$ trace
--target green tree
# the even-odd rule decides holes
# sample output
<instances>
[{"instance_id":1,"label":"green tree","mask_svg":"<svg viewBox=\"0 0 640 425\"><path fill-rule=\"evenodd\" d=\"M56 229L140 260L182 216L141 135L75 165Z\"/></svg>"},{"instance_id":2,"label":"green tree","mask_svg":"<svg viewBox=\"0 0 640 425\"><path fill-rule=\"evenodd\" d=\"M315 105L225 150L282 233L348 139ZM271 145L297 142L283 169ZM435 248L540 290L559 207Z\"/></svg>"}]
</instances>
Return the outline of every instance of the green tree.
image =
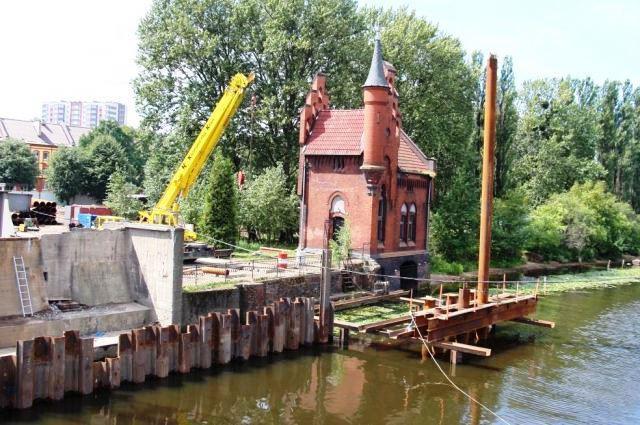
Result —
<instances>
[{"instance_id":1,"label":"green tree","mask_svg":"<svg viewBox=\"0 0 640 425\"><path fill-rule=\"evenodd\" d=\"M104 135L98 135L86 149L88 177L86 184L86 193L101 202L105 199L107 190L107 185L111 176L118 171L130 179L133 173L132 167L129 162L124 149L112 136Z\"/></svg>"},{"instance_id":2,"label":"green tree","mask_svg":"<svg viewBox=\"0 0 640 425\"><path fill-rule=\"evenodd\" d=\"M226 158L221 154L216 154L214 160L213 165L209 176L208 185L204 201L204 208L198 228L198 232L202 233L217 240L235 244L238 236L237 213L237 192L233 166L230 160ZM223 244L214 241L214 245L224 248Z\"/></svg>"},{"instance_id":3,"label":"green tree","mask_svg":"<svg viewBox=\"0 0 640 425\"><path fill-rule=\"evenodd\" d=\"M6 183L9 185L20 184L29 188L33 187L39 172L37 161L27 144L18 140L9 139L0 142L0 183Z\"/></svg>"},{"instance_id":4,"label":"green tree","mask_svg":"<svg viewBox=\"0 0 640 425\"><path fill-rule=\"evenodd\" d=\"M154 205L160 198L167 186L172 176L188 151L189 147L189 143L186 138L177 134L177 131L166 135L156 135L151 143L153 147L145 164L143 184L144 191L150 205ZM204 171L201 175L206 180L206 174Z\"/></svg>"},{"instance_id":5,"label":"green tree","mask_svg":"<svg viewBox=\"0 0 640 425\"><path fill-rule=\"evenodd\" d=\"M48 187L53 191L57 198L65 202L69 203L74 196L80 194L86 194L86 184L89 179L88 165L89 161L84 151L78 148L69 148L63 147L56 150L51 159L48 167L45 172Z\"/></svg>"},{"instance_id":6,"label":"green tree","mask_svg":"<svg viewBox=\"0 0 640 425\"><path fill-rule=\"evenodd\" d=\"M139 193L138 189L134 184L130 183L122 172L117 171L110 176L107 187L107 195L104 203L112 210L115 215L123 217L130 220L135 220L139 217L139 212L143 209L143 205L141 201L132 196Z\"/></svg>"},{"instance_id":7,"label":"green tree","mask_svg":"<svg viewBox=\"0 0 640 425\"><path fill-rule=\"evenodd\" d=\"M331 94L335 106L345 105L344 98L352 99L364 79L353 81L354 76L362 76L365 72L353 72L367 65L349 59L362 48L364 24L356 12L356 3L351 0L156 0L139 27L139 64L142 71L134 83L143 118L143 126L158 129L168 125L193 138L207 118L233 75L238 72L255 72L256 78L250 89L258 101L253 115L248 112L248 102L242 105L223 137L222 149L237 165L246 164L250 154L250 139L260 140L260 147L253 147L251 168L259 170L280 161L291 183L296 172L298 147L298 114L309 87L309 79L316 73L322 71L331 75Z\"/></svg>"},{"instance_id":8,"label":"green tree","mask_svg":"<svg viewBox=\"0 0 640 425\"><path fill-rule=\"evenodd\" d=\"M520 191L512 191L502 198L496 198L494 204L492 230L491 256L491 260L497 264L507 264L517 262L521 259L525 245L529 237L528 218L528 208L525 196Z\"/></svg>"},{"instance_id":9,"label":"green tree","mask_svg":"<svg viewBox=\"0 0 640 425\"><path fill-rule=\"evenodd\" d=\"M552 194L568 190L573 184L603 178L606 173L602 166L595 160L598 134L596 106L597 94L596 88L590 80L553 79L551 80L537 80L525 83L521 96L524 111L519 127L514 149L517 157L510 175L513 187L521 187L534 206L541 204Z\"/></svg>"},{"instance_id":10,"label":"green tree","mask_svg":"<svg viewBox=\"0 0 640 425\"><path fill-rule=\"evenodd\" d=\"M275 167L268 168L253 180L248 182L241 193L239 216L241 225L249 232L255 232L259 238L272 242L276 240L285 241L291 241L294 233L298 230L298 199L294 192L288 188L287 181L282 165L279 164Z\"/></svg>"},{"instance_id":11,"label":"green tree","mask_svg":"<svg viewBox=\"0 0 640 425\"><path fill-rule=\"evenodd\" d=\"M140 144L136 144L136 133L134 129L126 126L121 126L115 121L107 120L109 121L101 121L98 126L86 134L80 137L79 142L80 148L89 149L95 140L100 140L101 136L109 136L115 140L123 149L130 165L132 174L127 176L127 179L131 181L140 182L141 175L144 164L144 160L145 148Z\"/></svg>"}]
</instances>

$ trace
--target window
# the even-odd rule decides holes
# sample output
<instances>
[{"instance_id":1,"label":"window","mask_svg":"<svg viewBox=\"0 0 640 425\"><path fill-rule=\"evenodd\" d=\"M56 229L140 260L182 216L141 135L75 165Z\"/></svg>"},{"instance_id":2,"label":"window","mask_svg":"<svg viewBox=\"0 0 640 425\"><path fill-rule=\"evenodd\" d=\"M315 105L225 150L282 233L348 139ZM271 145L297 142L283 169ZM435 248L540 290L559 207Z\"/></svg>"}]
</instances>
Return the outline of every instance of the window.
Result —
<instances>
[{"instance_id":1,"label":"window","mask_svg":"<svg viewBox=\"0 0 640 425\"><path fill-rule=\"evenodd\" d=\"M407 217L408 209L406 204L403 204L401 208L400 227L400 241L402 242L406 242L407 238Z\"/></svg>"},{"instance_id":2,"label":"window","mask_svg":"<svg viewBox=\"0 0 640 425\"><path fill-rule=\"evenodd\" d=\"M43 152L42 158L43 162L47 162L49 157L49 152Z\"/></svg>"},{"instance_id":3,"label":"window","mask_svg":"<svg viewBox=\"0 0 640 425\"><path fill-rule=\"evenodd\" d=\"M39 162L39 151L33 151L33 154L38 162Z\"/></svg>"},{"instance_id":4,"label":"window","mask_svg":"<svg viewBox=\"0 0 640 425\"><path fill-rule=\"evenodd\" d=\"M340 196L336 196L332 201L331 204L331 208L330 213L334 214L338 213L343 214L345 213L345 205L344 201Z\"/></svg>"},{"instance_id":5,"label":"window","mask_svg":"<svg viewBox=\"0 0 640 425\"><path fill-rule=\"evenodd\" d=\"M408 220L408 225L407 236L409 241L414 242L415 242L416 238L416 207L413 203L409 209Z\"/></svg>"},{"instance_id":6,"label":"window","mask_svg":"<svg viewBox=\"0 0 640 425\"><path fill-rule=\"evenodd\" d=\"M385 235L386 213L386 199L385 188L386 187L382 186L381 191L381 195L379 201L378 207L377 230L377 238L378 242L384 242Z\"/></svg>"}]
</instances>

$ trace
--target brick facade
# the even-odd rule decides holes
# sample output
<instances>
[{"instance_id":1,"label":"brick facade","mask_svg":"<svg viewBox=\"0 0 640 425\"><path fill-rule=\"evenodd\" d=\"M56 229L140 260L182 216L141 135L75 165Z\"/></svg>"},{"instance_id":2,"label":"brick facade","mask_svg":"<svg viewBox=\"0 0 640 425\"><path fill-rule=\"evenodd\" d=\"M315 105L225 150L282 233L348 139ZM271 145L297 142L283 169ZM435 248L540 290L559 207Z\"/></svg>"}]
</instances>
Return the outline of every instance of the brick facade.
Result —
<instances>
[{"instance_id":1,"label":"brick facade","mask_svg":"<svg viewBox=\"0 0 640 425\"><path fill-rule=\"evenodd\" d=\"M325 221L330 220L337 226L342 219L348 221L351 229L352 249L378 260L386 274L422 277L428 272L428 257L427 250L430 202L435 172L435 161L426 157L402 129L402 121L398 103L399 97L395 85L396 71L391 64L383 61L380 41L376 40L375 48L369 75L363 87L364 108L355 110L333 110L329 108L329 95L326 89L326 76L320 74L315 77L300 116L300 173L298 179L298 194L301 199L300 250L322 249ZM413 282L405 280L402 287L413 287ZM393 286L400 286L399 279L391 279Z\"/></svg>"}]
</instances>

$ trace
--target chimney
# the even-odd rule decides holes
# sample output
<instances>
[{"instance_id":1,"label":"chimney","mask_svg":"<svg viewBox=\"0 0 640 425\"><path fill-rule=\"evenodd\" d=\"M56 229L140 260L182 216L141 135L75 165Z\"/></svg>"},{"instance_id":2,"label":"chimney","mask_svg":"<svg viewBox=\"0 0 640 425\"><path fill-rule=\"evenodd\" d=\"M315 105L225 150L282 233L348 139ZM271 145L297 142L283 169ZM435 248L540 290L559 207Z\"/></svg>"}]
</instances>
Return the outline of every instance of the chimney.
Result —
<instances>
[{"instance_id":1,"label":"chimney","mask_svg":"<svg viewBox=\"0 0 640 425\"><path fill-rule=\"evenodd\" d=\"M42 124L40 120L35 120L33 123L34 128L38 137L41 136L42 132Z\"/></svg>"},{"instance_id":2,"label":"chimney","mask_svg":"<svg viewBox=\"0 0 640 425\"><path fill-rule=\"evenodd\" d=\"M390 87L385 77L382 56L382 50L380 38L376 35L374 50L368 77L363 86L364 108L364 127L363 131L364 159L361 169L365 175L370 196L375 194L381 177L385 169L384 164L384 149L387 139L390 135L389 109Z\"/></svg>"}]
</instances>

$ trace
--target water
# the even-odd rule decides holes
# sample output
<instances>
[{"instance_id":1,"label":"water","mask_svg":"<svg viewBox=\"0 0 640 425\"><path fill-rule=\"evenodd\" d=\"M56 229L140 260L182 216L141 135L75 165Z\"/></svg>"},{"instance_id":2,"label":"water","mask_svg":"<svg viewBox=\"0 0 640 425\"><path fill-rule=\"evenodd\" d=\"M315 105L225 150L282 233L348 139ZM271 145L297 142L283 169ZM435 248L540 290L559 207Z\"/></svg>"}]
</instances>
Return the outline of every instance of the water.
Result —
<instances>
[{"instance_id":1,"label":"water","mask_svg":"<svg viewBox=\"0 0 640 425\"><path fill-rule=\"evenodd\" d=\"M277 356L273 358L154 381L141 386L128 385L115 392L102 392L86 397L71 397L60 403L39 402L30 411L2 413L0 422L40 424L417 424L498 423L497 419L481 409L448 384L430 360L422 361L417 347L391 347L380 341L351 345L349 350L313 350ZM554 330L515 324L504 324L497 333L492 358L474 358L454 368L446 362L440 363L460 386L512 424L640 424L640 284L560 294L544 298L539 307L538 318L556 321Z\"/></svg>"}]
</instances>

